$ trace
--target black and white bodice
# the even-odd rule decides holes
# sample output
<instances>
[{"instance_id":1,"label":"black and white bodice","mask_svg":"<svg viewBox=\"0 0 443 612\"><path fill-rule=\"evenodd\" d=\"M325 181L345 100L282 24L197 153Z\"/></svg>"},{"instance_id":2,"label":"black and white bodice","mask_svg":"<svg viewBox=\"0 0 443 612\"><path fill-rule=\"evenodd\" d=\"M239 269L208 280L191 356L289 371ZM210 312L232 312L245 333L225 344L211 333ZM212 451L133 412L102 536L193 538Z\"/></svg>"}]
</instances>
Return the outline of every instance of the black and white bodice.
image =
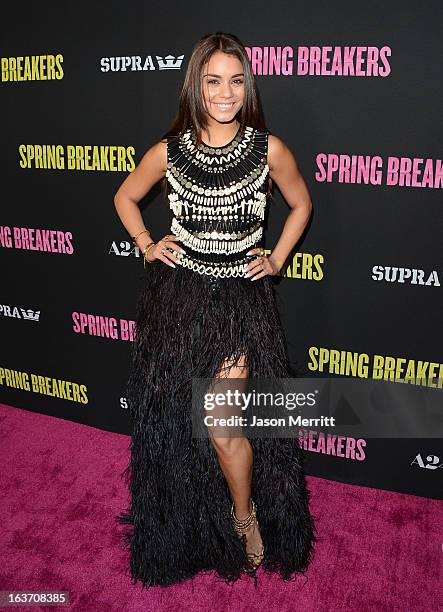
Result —
<instances>
[{"instance_id":1,"label":"black and white bodice","mask_svg":"<svg viewBox=\"0 0 443 612\"><path fill-rule=\"evenodd\" d=\"M267 197L269 167L267 161L268 133L241 124L236 135L231 142L220 148L209 146L204 143L196 145L191 127L179 137L168 139L168 162L167 173L169 206L172 213L170 232L178 237L186 253L177 255L179 263L198 273L219 278L244 276L246 264L252 259L245 254L252 248L262 246L263 226Z\"/></svg>"}]
</instances>

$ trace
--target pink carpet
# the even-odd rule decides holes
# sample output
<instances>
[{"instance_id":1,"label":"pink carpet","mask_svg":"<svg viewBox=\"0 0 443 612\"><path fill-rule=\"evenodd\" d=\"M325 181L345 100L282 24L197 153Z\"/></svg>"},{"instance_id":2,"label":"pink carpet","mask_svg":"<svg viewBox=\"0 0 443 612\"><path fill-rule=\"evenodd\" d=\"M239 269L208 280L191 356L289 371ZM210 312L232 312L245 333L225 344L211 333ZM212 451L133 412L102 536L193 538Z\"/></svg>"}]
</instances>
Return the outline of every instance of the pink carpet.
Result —
<instances>
[{"instance_id":1,"label":"pink carpet","mask_svg":"<svg viewBox=\"0 0 443 612\"><path fill-rule=\"evenodd\" d=\"M71 605L54 607L24 606L18 610L127 611L144 611L247 612L251 611L356 612L427 612L441 610L440 580L442 552L442 504L437 500L338 483L308 476L308 485L311 492L311 511L316 519L320 539L306 585L303 577L286 584L277 577L258 574L258 587L246 576L231 588L208 574L173 587L144 590L133 586L125 573L126 555L116 532L114 516L127 502L127 493L120 475L127 463L129 437L0 404L1 506L0 590L31 591L70 591Z\"/></svg>"}]
</instances>

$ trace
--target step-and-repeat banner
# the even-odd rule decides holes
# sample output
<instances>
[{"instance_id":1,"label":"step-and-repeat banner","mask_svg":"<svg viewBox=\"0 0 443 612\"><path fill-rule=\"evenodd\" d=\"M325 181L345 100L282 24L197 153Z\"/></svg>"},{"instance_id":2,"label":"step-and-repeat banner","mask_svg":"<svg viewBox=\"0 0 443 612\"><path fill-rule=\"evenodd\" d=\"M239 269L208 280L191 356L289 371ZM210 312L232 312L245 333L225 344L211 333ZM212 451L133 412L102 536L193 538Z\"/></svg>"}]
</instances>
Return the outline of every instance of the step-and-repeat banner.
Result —
<instances>
[{"instance_id":1,"label":"step-and-repeat banner","mask_svg":"<svg viewBox=\"0 0 443 612\"><path fill-rule=\"evenodd\" d=\"M350 1L339 4L274 2L209 4L135 1L125 5L117 2L60 5L54 11L34 4L12 6L0 42L2 119L0 248L2 277L1 306L0 402L120 433L131 433L125 390L134 331L135 306L145 272L141 257L116 214L113 197L122 181L173 122L189 57L195 42L207 32L234 32L245 45L258 86L268 128L291 148L305 179L313 201L313 216L275 285L291 358L310 376L385 380L440 391L443 371L441 330L442 158L441 6L437 1L414 7L394 2L370 4ZM441 496L442 439L435 437L358 438L331 435L320 441L314 437L304 440L307 473L339 481L433 497ZM157 240L169 231L169 214L160 183L140 203L145 223ZM265 246L271 253L289 209L276 188L266 223Z\"/></svg>"}]
</instances>

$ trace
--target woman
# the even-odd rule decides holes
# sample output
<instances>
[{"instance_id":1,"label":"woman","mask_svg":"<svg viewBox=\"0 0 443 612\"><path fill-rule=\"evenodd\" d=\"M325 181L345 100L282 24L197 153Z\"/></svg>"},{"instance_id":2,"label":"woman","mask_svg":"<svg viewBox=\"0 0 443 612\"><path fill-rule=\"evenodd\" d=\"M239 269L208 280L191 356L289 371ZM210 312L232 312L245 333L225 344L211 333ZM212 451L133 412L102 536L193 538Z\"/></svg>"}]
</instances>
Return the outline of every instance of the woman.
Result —
<instances>
[{"instance_id":1,"label":"woman","mask_svg":"<svg viewBox=\"0 0 443 612\"><path fill-rule=\"evenodd\" d=\"M307 569L312 557L314 537L302 464L302 453L295 440L209 434L206 438L194 437L191 425L192 378L197 377L241 383L249 377L291 377L296 375L290 365L270 275L277 275L308 222L312 205L303 179L288 147L266 129L250 64L242 43L233 35L218 33L203 37L194 48L185 76L177 117L170 131L145 153L136 169L126 178L115 196L116 213L143 254L146 271L145 284L137 305L136 329L127 397L133 423L130 463L123 474L130 484L131 506L116 518L128 526L123 538L130 550L131 577L145 586L174 584L206 570L214 570L229 584L238 579L243 570L254 577L259 566L288 580ZM172 218L170 234L156 240L145 226L138 203L159 180L165 179ZM275 180L291 209L279 240L267 258L261 247L264 215L271 182Z\"/></svg>"}]
</instances>

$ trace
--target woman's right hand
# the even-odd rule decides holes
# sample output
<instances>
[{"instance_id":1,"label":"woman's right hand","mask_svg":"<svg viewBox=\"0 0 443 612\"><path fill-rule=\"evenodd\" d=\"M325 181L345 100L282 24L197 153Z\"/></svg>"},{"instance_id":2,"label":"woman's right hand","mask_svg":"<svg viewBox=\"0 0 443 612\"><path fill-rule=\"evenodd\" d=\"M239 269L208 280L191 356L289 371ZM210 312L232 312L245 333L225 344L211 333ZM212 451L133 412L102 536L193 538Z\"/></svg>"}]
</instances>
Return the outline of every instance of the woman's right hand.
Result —
<instances>
[{"instance_id":1,"label":"woman's right hand","mask_svg":"<svg viewBox=\"0 0 443 612\"><path fill-rule=\"evenodd\" d=\"M184 249L174 242L179 241L178 237L174 235L168 235L157 242L154 246L150 248L146 256L146 260L151 263L157 259L162 261L169 266L176 267L173 262L177 262L175 252L186 253Z\"/></svg>"}]
</instances>

